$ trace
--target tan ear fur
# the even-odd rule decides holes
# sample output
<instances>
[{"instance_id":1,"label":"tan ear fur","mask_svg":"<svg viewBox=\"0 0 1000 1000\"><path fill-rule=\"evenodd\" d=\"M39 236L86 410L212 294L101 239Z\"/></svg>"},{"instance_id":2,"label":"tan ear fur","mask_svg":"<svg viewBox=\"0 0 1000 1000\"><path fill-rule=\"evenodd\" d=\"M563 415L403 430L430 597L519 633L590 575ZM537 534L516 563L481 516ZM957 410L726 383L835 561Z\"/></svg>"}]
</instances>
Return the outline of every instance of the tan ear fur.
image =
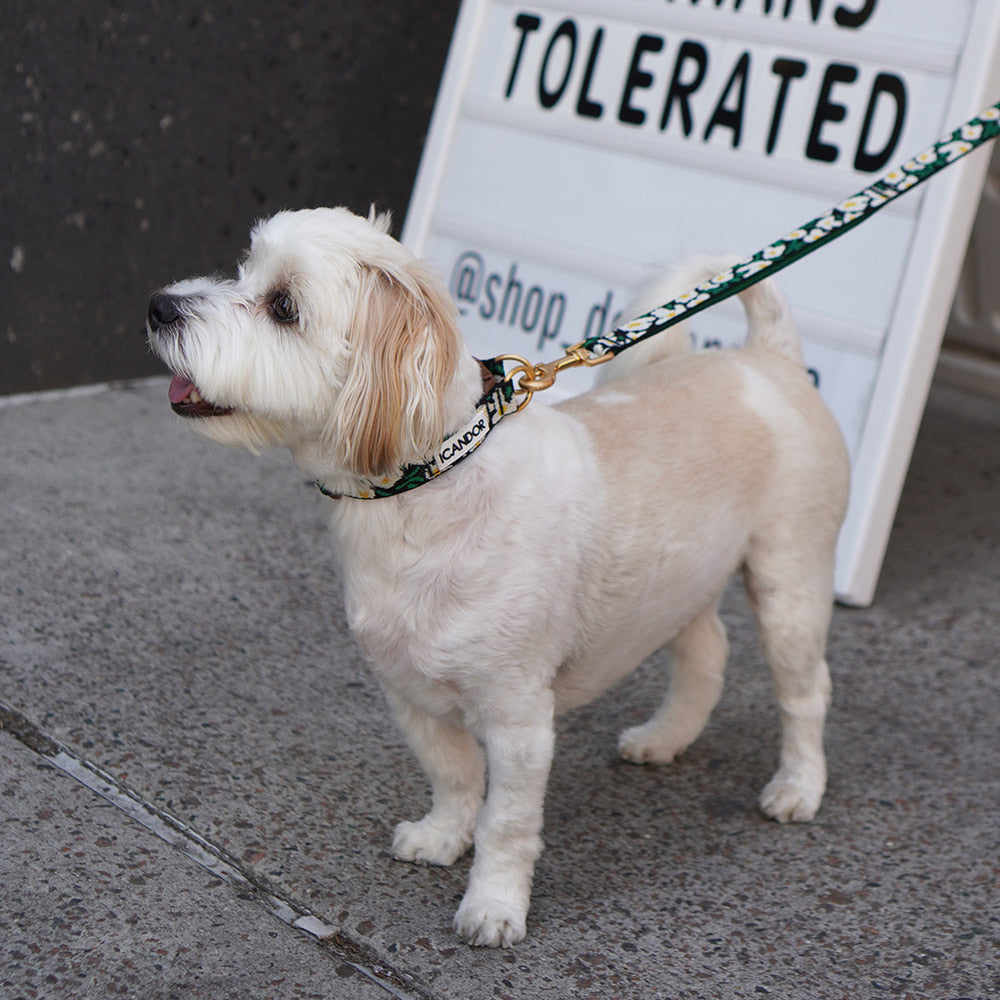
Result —
<instances>
[{"instance_id":1,"label":"tan ear fur","mask_svg":"<svg viewBox=\"0 0 1000 1000\"><path fill-rule=\"evenodd\" d=\"M444 439L444 394L455 374L459 358L460 340L455 324L456 308L442 286L416 263L399 275L369 267L363 268L350 339L350 373L337 401L333 432L338 462L349 472L371 479L394 475L402 465L420 458Z\"/></svg>"}]
</instances>

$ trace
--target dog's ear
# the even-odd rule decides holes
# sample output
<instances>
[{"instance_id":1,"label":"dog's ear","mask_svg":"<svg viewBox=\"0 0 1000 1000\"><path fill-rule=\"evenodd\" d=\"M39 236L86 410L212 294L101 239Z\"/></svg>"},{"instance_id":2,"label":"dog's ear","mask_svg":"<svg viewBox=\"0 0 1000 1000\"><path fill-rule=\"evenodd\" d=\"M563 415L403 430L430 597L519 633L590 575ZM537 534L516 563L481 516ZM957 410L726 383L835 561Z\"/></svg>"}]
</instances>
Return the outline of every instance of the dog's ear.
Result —
<instances>
[{"instance_id":1,"label":"dog's ear","mask_svg":"<svg viewBox=\"0 0 1000 1000\"><path fill-rule=\"evenodd\" d=\"M457 370L461 340L456 327L456 309L443 286L416 262L397 274L369 266L362 268L357 302L349 338L350 355L348 376L338 398L330 430L338 464L351 473L372 479L395 474L404 463L416 460L444 439L444 395Z\"/></svg>"},{"instance_id":2,"label":"dog's ear","mask_svg":"<svg viewBox=\"0 0 1000 1000\"><path fill-rule=\"evenodd\" d=\"M391 229L392 217L390 211L378 212L375 205L371 204L369 209L368 222L380 232L388 234Z\"/></svg>"}]
</instances>

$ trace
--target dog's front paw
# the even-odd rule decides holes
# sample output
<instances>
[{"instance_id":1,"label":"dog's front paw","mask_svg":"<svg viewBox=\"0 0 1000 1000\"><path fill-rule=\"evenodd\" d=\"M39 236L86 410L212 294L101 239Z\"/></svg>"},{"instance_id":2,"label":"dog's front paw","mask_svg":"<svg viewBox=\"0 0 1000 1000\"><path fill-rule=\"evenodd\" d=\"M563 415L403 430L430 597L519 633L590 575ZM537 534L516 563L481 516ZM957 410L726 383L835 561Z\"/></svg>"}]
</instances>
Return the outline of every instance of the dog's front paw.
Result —
<instances>
[{"instance_id":1,"label":"dog's front paw","mask_svg":"<svg viewBox=\"0 0 1000 1000\"><path fill-rule=\"evenodd\" d=\"M781 823L792 822L808 822L814 818L820 806L825 786L824 780L790 773L782 769L777 772L762 792L760 799L760 805L765 814Z\"/></svg>"},{"instance_id":2,"label":"dog's front paw","mask_svg":"<svg viewBox=\"0 0 1000 1000\"><path fill-rule=\"evenodd\" d=\"M459 935L472 946L508 948L524 939L526 932L527 906L510 899L500 897L480 898L467 893L455 916L454 926Z\"/></svg>"},{"instance_id":3,"label":"dog's front paw","mask_svg":"<svg viewBox=\"0 0 1000 1000\"><path fill-rule=\"evenodd\" d=\"M639 764L669 764L688 744L651 723L625 729L619 736L618 747L620 756L627 761Z\"/></svg>"},{"instance_id":4,"label":"dog's front paw","mask_svg":"<svg viewBox=\"0 0 1000 1000\"><path fill-rule=\"evenodd\" d=\"M392 855L399 860L435 865L448 866L452 864L468 850L472 842L471 832L467 834L452 827L436 823L428 816L417 822L401 822L396 826L392 844Z\"/></svg>"}]
</instances>

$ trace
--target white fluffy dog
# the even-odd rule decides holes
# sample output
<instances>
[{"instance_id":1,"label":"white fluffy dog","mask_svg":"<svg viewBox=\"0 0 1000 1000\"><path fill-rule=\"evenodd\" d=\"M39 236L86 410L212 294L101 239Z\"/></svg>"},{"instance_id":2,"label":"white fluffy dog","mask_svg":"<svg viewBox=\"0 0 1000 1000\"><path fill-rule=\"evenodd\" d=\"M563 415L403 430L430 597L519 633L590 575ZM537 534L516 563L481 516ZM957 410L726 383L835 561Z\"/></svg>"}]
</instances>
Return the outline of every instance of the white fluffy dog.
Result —
<instances>
[{"instance_id":1,"label":"white fluffy dog","mask_svg":"<svg viewBox=\"0 0 1000 1000\"><path fill-rule=\"evenodd\" d=\"M848 461L840 432L807 375L785 305L765 281L741 295L750 323L746 348L652 359L649 352L671 353L676 335L624 353L646 363L554 408L537 401L503 421L474 455L412 492L381 500L335 499L330 504L351 629L371 662L394 714L432 784L432 808L422 819L397 825L391 850L398 859L447 866L476 845L468 886L454 921L470 944L507 947L524 937L534 865L542 849L543 802L553 751L555 715L596 698L668 641L673 652L669 694L649 722L623 732L619 750L628 761L667 763L697 738L720 694L728 645L716 608L729 578L741 568L776 687L782 736L778 770L761 794L762 809L780 821L811 819L819 807L827 779L821 738L831 688L824 652L832 605L833 553L848 493ZM387 234L388 219L322 209L282 213L259 225L235 281L201 277L170 286L151 297L147 330L153 350L174 371L171 404L213 439L254 449L281 444L331 494L351 494L361 480L389 476L427 454L470 418L483 391L481 368L465 347L444 285ZM722 269L716 261L662 288L662 302Z\"/></svg>"}]
</instances>

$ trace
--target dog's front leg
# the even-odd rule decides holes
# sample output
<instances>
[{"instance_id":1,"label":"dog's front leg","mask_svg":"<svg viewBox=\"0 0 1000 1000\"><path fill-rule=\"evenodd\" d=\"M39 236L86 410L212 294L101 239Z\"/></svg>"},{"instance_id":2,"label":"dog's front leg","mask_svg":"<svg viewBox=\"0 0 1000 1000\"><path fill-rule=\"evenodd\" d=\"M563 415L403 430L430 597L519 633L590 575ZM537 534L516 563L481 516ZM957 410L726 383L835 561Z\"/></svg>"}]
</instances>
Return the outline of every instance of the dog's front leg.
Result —
<instances>
[{"instance_id":1,"label":"dog's front leg","mask_svg":"<svg viewBox=\"0 0 1000 1000\"><path fill-rule=\"evenodd\" d=\"M400 726L431 784L432 806L430 812L417 822L401 822L396 826L391 851L396 859L435 865L450 865L471 847L476 817L483 800L485 781L485 767L482 751L475 737L466 729L429 715L387 690L387 699Z\"/></svg>"},{"instance_id":2,"label":"dog's front leg","mask_svg":"<svg viewBox=\"0 0 1000 1000\"><path fill-rule=\"evenodd\" d=\"M551 691L527 695L518 706L518 717L483 723L482 735L486 748L489 773L489 788L486 802L479 815L475 833L475 855L467 890L455 918L455 929L472 945L507 948L524 938L535 862L542 850L541 834L545 791L552 760L554 740L554 712Z\"/></svg>"}]
</instances>

